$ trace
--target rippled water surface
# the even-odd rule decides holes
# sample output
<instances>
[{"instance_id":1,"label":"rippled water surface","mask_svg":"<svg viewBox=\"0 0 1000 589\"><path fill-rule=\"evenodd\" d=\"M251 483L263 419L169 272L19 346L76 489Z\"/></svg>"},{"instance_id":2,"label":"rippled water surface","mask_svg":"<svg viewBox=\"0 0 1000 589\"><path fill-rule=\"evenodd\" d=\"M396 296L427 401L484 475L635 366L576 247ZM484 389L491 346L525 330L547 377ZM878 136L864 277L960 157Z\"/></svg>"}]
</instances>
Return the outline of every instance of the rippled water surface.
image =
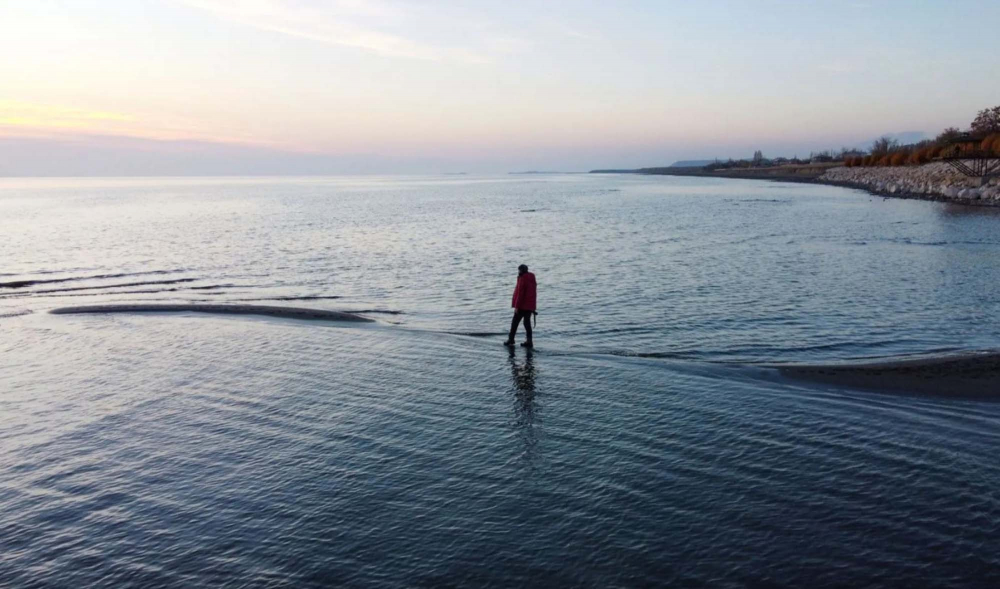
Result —
<instances>
[{"instance_id":1,"label":"rippled water surface","mask_svg":"<svg viewBox=\"0 0 1000 589\"><path fill-rule=\"evenodd\" d=\"M1000 403L870 393L785 380L760 363L902 356L999 347L1000 216L988 210L880 198L832 187L708 179L570 175L562 176L255 179L0 179L0 584L19 586L648 586L998 586L1000 580ZM137 301L271 304L363 312L377 323L355 324L193 314L49 315L58 306ZM534 352L500 347L518 263L528 263L538 277L540 311Z\"/></svg>"}]
</instances>

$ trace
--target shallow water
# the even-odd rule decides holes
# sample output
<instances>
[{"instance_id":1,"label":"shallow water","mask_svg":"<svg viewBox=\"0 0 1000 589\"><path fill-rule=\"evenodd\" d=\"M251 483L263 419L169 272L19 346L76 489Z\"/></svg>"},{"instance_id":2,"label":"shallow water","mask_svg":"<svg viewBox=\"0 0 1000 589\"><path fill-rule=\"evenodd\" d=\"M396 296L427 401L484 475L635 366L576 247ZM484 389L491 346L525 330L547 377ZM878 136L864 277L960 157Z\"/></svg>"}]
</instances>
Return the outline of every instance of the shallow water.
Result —
<instances>
[{"instance_id":1,"label":"shallow water","mask_svg":"<svg viewBox=\"0 0 1000 589\"><path fill-rule=\"evenodd\" d=\"M591 585L819 586L870 585L995 586L1000 579L999 404L871 393L788 381L753 364L905 355L997 347L999 217L992 211L880 198L832 187L700 179L578 175L414 178L0 180L0 540L0 578L15 586L220 584L273 586ZM173 315L53 316L44 311L65 305L146 301L242 302L368 312L377 324L324 324L268 318ZM507 325L516 265L529 263L539 280L538 349L508 352L499 342Z\"/></svg>"}]
</instances>

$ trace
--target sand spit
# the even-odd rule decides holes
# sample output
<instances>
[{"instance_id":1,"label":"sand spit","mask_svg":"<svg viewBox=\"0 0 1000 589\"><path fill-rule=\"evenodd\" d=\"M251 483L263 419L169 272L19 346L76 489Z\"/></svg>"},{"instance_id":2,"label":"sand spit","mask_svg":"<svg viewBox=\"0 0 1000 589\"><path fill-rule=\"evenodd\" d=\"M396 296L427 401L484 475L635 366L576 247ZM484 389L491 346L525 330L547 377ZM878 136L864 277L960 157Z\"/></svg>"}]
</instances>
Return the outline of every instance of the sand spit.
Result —
<instances>
[{"instance_id":1,"label":"sand spit","mask_svg":"<svg viewBox=\"0 0 1000 589\"><path fill-rule=\"evenodd\" d=\"M770 365L791 378L842 385L848 387L883 391L935 395L951 397L1000 398L1000 352L958 354L956 355L845 364L807 365Z\"/></svg>"},{"instance_id":2,"label":"sand spit","mask_svg":"<svg viewBox=\"0 0 1000 589\"><path fill-rule=\"evenodd\" d=\"M246 315L254 315L305 320L360 322L373 322L374 320L352 313L315 309L264 305L196 304L105 304L103 305L64 307L49 311L54 314L98 314L121 313L152 313L191 312L217 314Z\"/></svg>"}]
</instances>

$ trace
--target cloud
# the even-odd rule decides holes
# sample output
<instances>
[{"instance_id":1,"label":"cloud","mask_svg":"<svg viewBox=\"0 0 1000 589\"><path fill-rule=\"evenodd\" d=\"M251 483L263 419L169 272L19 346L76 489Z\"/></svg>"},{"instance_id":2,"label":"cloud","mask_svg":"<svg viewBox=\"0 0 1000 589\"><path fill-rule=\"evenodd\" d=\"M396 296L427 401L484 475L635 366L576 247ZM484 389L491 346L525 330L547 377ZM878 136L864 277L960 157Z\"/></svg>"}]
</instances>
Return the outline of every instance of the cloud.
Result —
<instances>
[{"instance_id":1,"label":"cloud","mask_svg":"<svg viewBox=\"0 0 1000 589\"><path fill-rule=\"evenodd\" d=\"M222 19L263 30L287 35L327 44L354 48L389 57L436 61L455 61L469 63L486 63L491 59L486 53L462 47L451 47L423 42L385 31L386 26L405 22L412 16L403 6L372 0L332 0L320 3L291 0L177 0L184 4L213 14Z\"/></svg>"},{"instance_id":2,"label":"cloud","mask_svg":"<svg viewBox=\"0 0 1000 589\"><path fill-rule=\"evenodd\" d=\"M181 117L165 115L141 115L52 104L0 100L0 139L46 139L77 142L81 136L89 140L92 136L117 137L125 139L144 139L152 141L201 141L261 148L283 149L294 152L294 147L261 141L250 134L221 133L208 129L198 122Z\"/></svg>"}]
</instances>

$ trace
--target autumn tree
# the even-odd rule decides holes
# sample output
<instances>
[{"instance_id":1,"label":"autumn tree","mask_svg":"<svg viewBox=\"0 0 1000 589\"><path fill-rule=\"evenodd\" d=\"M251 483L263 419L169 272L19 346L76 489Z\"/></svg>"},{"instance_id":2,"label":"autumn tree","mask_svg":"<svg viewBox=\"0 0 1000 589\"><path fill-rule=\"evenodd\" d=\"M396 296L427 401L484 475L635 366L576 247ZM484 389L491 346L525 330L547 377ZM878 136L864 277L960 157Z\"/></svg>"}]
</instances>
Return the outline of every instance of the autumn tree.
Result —
<instances>
[{"instance_id":1,"label":"autumn tree","mask_svg":"<svg viewBox=\"0 0 1000 589\"><path fill-rule=\"evenodd\" d=\"M994 143L998 140L1000 140L1000 133L992 133L983 139L980 145L980 149L984 151L990 151Z\"/></svg>"},{"instance_id":2,"label":"autumn tree","mask_svg":"<svg viewBox=\"0 0 1000 589\"><path fill-rule=\"evenodd\" d=\"M948 144L958 140L961 136L961 131L954 127L949 127L940 133L935 140L936 144L943 145Z\"/></svg>"},{"instance_id":3,"label":"autumn tree","mask_svg":"<svg viewBox=\"0 0 1000 589\"><path fill-rule=\"evenodd\" d=\"M894 150L898 147L898 140L886 136L882 136L873 143L871 151L873 156L883 156Z\"/></svg>"},{"instance_id":4,"label":"autumn tree","mask_svg":"<svg viewBox=\"0 0 1000 589\"><path fill-rule=\"evenodd\" d=\"M985 135L1000 132L1000 106L996 106L992 108L984 109L979 112L971 124L971 131L977 135Z\"/></svg>"}]
</instances>

